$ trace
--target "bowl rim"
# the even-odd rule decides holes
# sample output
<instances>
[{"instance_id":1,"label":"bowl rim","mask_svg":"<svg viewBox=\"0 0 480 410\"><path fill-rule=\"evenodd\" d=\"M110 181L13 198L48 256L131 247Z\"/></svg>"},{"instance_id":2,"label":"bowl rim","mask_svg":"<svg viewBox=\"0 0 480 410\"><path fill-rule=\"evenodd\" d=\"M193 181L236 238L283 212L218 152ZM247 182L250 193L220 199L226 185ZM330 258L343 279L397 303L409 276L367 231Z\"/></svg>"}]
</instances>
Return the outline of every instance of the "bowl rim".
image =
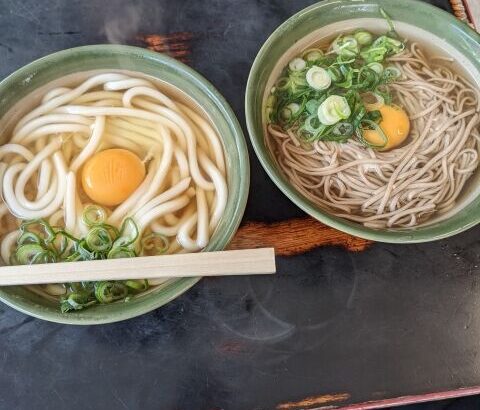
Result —
<instances>
[{"instance_id":1,"label":"bowl rim","mask_svg":"<svg viewBox=\"0 0 480 410\"><path fill-rule=\"evenodd\" d=\"M257 136L255 121L255 94L258 87L257 79L264 70L262 63L267 57L272 46L283 33L296 24L298 20L318 9L323 9L327 14L330 7L343 5L363 7L367 4L382 7L382 3L387 3L389 7L394 8L400 5L395 2L389 3L385 0L360 0L353 3L351 0L324 0L311 5L294 14L278 26L266 40L256 55L248 77L245 95L245 115L248 134L256 155L267 174L277 187L298 207L312 217L329 226L355 236L370 240L387 243L419 243L437 240L452 236L471 228L480 222L480 213L471 221L453 229L447 229L443 232L430 235L423 235L413 230L376 230L364 227L359 224L352 223L342 218L336 217L316 206L300 194L282 174L278 167L269 161L268 148L262 145L265 137L263 131ZM406 5L411 9L416 8L435 15L449 23L454 24L458 30L478 43L480 50L480 34L448 12L431 4L417 0L402 0L401 5ZM337 21L354 19L348 16L344 19L338 19Z\"/></svg>"},{"instance_id":2,"label":"bowl rim","mask_svg":"<svg viewBox=\"0 0 480 410\"><path fill-rule=\"evenodd\" d=\"M161 75L162 68L167 66L174 69L176 74L190 85L194 85L215 107L218 114L228 126L232 138L235 143L238 157L238 168L235 173L239 181L240 189L232 210L233 216L227 219L227 224L222 231L216 238L217 245L214 250L220 250L225 248L234 236L241 222L247 204L250 182L250 168L248 152L245 136L234 112L226 100L214 86L204 77L192 68L169 56L135 46L104 44L97 44L70 48L55 52L37 59L19 68L0 81L0 93L7 87L34 76L38 67L42 67L46 64L52 66L60 59L73 57L79 53L90 54L91 59L97 53L120 55L125 58L140 59L145 59L158 65L159 74L156 78L162 80ZM0 287L0 301L21 312L40 319L57 323L77 325L86 325L112 323L129 319L147 313L160 307L184 293L199 281L201 277L182 278L170 284L170 292L145 295L142 299L142 304L133 306L125 303L120 310L103 314L97 313L87 317L79 317L74 314L66 314L50 309L41 309L31 301L21 299L10 293L8 287ZM204 109L203 104L184 90L179 89ZM137 72L143 73L141 65ZM211 120L215 125L215 119L211 116ZM119 67L112 70L123 69ZM78 72L84 71L79 68ZM210 116L211 112L206 111Z\"/></svg>"}]
</instances>

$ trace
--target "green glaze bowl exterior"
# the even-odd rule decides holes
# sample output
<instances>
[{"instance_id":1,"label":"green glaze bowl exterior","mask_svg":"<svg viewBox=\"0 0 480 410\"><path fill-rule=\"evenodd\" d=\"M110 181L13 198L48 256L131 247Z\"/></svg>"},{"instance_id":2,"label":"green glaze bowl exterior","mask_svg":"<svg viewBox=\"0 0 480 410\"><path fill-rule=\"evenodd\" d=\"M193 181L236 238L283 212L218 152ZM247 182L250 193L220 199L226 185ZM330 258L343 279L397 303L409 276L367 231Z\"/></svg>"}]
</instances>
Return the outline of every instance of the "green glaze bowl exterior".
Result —
<instances>
[{"instance_id":1,"label":"green glaze bowl exterior","mask_svg":"<svg viewBox=\"0 0 480 410\"><path fill-rule=\"evenodd\" d=\"M328 0L313 5L297 13L280 26L267 40L256 57L249 76L246 93L245 106L247 126L254 149L264 168L274 182L283 192L290 199L303 210L320 221L339 230L361 237L377 241L396 243L406 243L432 241L459 233L477 224L480 220L480 195L476 197L472 202L447 219L426 226L408 230L374 230L336 217L322 210L295 190L288 180L279 170L266 145L262 120L262 106L266 85L278 60L299 41L321 27L359 18L380 18L380 7L396 22L402 22L421 29L442 39L469 61L476 70L480 70L480 37L477 33L448 13L424 2L413 0Z\"/></svg>"},{"instance_id":2,"label":"green glaze bowl exterior","mask_svg":"<svg viewBox=\"0 0 480 410\"><path fill-rule=\"evenodd\" d=\"M220 134L224 144L228 174L227 181L229 189L229 196L225 212L205 251L221 250L225 248L237 230L243 215L248 195L249 185L249 160L245 141L240 125L228 104L215 88L204 78L187 66L167 56L135 47L115 45L94 45L65 50L47 56L31 63L15 72L0 83L0 118L8 112L12 106L38 88L54 80L74 73L95 70L125 70L138 72L154 77L171 85L182 91L200 106L208 115ZM12 307L28 315L55 322L80 325L110 323L131 318L146 313L163 305L183 293L201 279L196 277L171 280L144 294L134 298L126 303L116 303L96 306L86 310L62 314L57 304L42 297L21 286L0 288L0 300Z\"/></svg>"}]
</instances>

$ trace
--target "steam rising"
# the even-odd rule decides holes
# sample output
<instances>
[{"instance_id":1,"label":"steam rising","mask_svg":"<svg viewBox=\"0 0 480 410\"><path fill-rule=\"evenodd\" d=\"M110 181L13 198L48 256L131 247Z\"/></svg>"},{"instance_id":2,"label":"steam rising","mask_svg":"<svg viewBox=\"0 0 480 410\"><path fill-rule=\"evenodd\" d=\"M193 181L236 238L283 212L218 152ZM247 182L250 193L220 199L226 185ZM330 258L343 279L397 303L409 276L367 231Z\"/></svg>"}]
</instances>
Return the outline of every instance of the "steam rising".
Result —
<instances>
[{"instance_id":1,"label":"steam rising","mask_svg":"<svg viewBox=\"0 0 480 410\"><path fill-rule=\"evenodd\" d=\"M141 30L140 23L141 25L142 18L140 9L132 5L126 5L121 7L122 13L111 18L105 22L105 28L104 28L106 37L109 43L120 44L125 44L131 41Z\"/></svg>"}]
</instances>

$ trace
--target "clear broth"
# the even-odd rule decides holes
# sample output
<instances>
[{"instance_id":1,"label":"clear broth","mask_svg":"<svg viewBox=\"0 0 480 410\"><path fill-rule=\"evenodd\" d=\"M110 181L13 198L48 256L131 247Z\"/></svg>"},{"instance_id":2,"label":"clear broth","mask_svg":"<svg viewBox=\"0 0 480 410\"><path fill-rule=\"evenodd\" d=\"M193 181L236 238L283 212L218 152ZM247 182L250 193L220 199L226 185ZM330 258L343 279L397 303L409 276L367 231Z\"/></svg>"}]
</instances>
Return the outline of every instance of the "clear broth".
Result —
<instances>
[{"instance_id":1,"label":"clear broth","mask_svg":"<svg viewBox=\"0 0 480 410\"><path fill-rule=\"evenodd\" d=\"M361 27L375 34L384 34L390 29L385 19L375 18L361 18L359 19L345 20L319 28L298 41L284 53L275 66L271 73L265 89L262 106L265 107L269 92L290 60L302 53L306 49L314 47L325 49L339 34L351 32ZM424 30L406 23L395 21L394 26L398 34L409 42L417 42L428 56L439 56L448 58L452 60L443 62L442 64L468 79L476 88L480 88L480 73L466 57L446 41ZM456 202L455 206L449 211L441 215L435 215L422 226L433 224L446 219L457 213L475 199L480 193L480 171L478 168L467 182ZM263 117L264 137L268 138L266 117L264 107L262 113Z\"/></svg>"}]
</instances>

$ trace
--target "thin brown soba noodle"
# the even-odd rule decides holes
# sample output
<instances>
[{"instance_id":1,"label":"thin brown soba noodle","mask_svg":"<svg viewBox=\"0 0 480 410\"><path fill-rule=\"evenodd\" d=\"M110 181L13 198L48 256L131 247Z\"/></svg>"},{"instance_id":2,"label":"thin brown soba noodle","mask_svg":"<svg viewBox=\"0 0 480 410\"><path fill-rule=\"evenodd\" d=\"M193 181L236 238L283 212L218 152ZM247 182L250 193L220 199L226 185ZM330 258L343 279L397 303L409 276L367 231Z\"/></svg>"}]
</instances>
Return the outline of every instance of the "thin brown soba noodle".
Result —
<instances>
[{"instance_id":1,"label":"thin brown soba noodle","mask_svg":"<svg viewBox=\"0 0 480 410\"><path fill-rule=\"evenodd\" d=\"M386 152L377 151L354 140L343 143L324 141L306 142L296 137L293 131L285 132L277 126L269 125L267 143L281 169L298 191L321 208L337 216L374 228L397 227L411 227L424 224L434 215L443 214L452 209L466 182L478 166L478 154L480 141L479 122L480 99L478 90L464 78L444 65L444 58L427 58L416 44L412 43L405 52L389 59L401 69L403 76L401 80L389 86L393 92L394 102L404 107L409 114L412 128L408 142L399 148Z\"/></svg>"}]
</instances>

